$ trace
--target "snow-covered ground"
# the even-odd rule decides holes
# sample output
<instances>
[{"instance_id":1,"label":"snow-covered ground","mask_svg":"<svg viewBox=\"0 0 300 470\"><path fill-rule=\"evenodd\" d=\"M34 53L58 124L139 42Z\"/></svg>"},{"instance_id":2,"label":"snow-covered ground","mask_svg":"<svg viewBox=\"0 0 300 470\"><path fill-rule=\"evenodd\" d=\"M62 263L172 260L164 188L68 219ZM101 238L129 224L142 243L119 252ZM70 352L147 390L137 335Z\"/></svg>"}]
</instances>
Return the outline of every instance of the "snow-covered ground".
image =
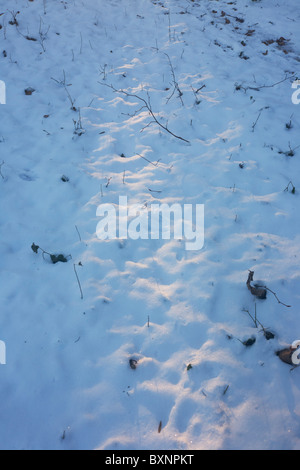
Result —
<instances>
[{"instance_id":1,"label":"snow-covered ground","mask_svg":"<svg viewBox=\"0 0 300 470\"><path fill-rule=\"evenodd\" d=\"M224 0L0 0L0 78L6 85L6 104L0 105L0 258L0 339L6 347L6 365L0 365L0 449L166 449L300 449L300 371L281 361L275 353L300 338L300 253L299 208L300 180L300 122L297 89L291 87L300 74L299 26L300 8L296 0L243 0L228 2ZM118 204L119 196L127 196L129 204L139 204L146 209L153 203L205 204L205 242L202 250L188 251L183 240L101 240L96 236L99 204ZM246 287L249 270L270 289L266 300L258 300ZM49 254L63 254L68 262L52 263ZM154 121L141 99L146 100L157 120L177 138ZM276 336L267 341L261 325ZM251 347L241 344L251 338L257 339ZM129 359L137 360L137 369L130 368ZM256 311L257 329L253 320Z\"/></svg>"}]
</instances>

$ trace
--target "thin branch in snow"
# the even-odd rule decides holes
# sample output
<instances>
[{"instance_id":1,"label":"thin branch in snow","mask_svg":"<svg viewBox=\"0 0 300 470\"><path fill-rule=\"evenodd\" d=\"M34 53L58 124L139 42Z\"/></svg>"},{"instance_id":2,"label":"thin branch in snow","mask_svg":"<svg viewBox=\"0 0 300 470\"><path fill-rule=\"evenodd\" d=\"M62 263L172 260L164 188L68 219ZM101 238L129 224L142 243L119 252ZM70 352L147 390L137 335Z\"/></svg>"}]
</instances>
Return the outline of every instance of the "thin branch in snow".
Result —
<instances>
[{"instance_id":1,"label":"thin branch in snow","mask_svg":"<svg viewBox=\"0 0 300 470\"><path fill-rule=\"evenodd\" d=\"M82 241L82 239L79 231L77 225L75 225L75 228L77 232L80 242Z\"/></svg>"},{"instance_id":2,"label":"thin branch in snow","mask_svg":"<svg viewBox=\"0 0 300 470\"><path fill-rule=\"evenodd\" d=\"M3 161L4 162L0 163L0 175L4 181L4 179L5 179L2 173L2 166L6 163Z\"/></svg>"},{"instance_id":3,"label":"thin branch in snow","mask_svg":"<svg viewBox=\"0 0 300 470\"><path fill-rule=\"evenodd\" d=\"M283 79L277 82L270 85L265 85L254 87L249 86L245 87L241 85L236 84L234 88L238 91L242 89L243 89L245 93L249 90L260 91L261 89L268 88L272 88L294 77L295 75L295 73L290 74L292 75L287 76Z\"/></svg>"},{"instance_id":4,"label":"thin branch in snow","mask_svg":"<svg viewBox=\"0 0 300 470\"><path fill-rule=\"evenodd\" d=\"M137 153L136 155L140 156L142 158L149 163L155 167L158 167L159 162L161 161L159 160L155 163L152 162L145 157Z\"/></svg>"},{"instance_id":5,"label":"thin branch in snow","mask_svg":"<svg viewBox=\"0 0 300 470\"><path fill-rule=\"evenodd\" d=\"M77 111L77 108L75 106L76 99L74 100L71 96L69 92L66 87L66 86L64 87L68 97L71 104L71 110L76 111Z\"/></svg>"},{"instance_id":6,"label":"thin branch in snow","mask_svg":"<svg viewBox=\"0 0 300 470\"><path fill-rule=\"evenodd\" d=\"M167 53L164 53L166 56L168 60L170 66L172 77L173 84L174 88L172 93L168 99L167 97L167 103L168 103L176 91L177 91L179 99L180 99L183 107L184 104L182 98L183 94L179 87L178 82L177 82L173 66L169 56Z\"/></svg>"},{"instance_id":7,"label":"thin branch in snow","mask_svg":"<svg viewBox=\"0 0 300 470\"><path fill-rule=\"evenodd\" d=\"M47 38L48 33L50 29L50 25L46 31L43 31L42 28L42 18L40 18L40 24L39 33L40 41L39 41L42 48L44 52L46 52L45 45L44 47L44 42Z\"/></svg>"},{"instance_id":8,"label":"thin branch in snow","mask_svg":"<svg viewBox=\"0 0 300 470\"><path fill-rule=\"evenodd\" d=\"M275 297L279 304L280 304L288 308L291 308L291 305L288 305L280 301L276 293L272 291L272 290L265 286L265 289L272 293Z\"/></svg>"},{"instance_id":9,"label":"thin branch in snow","mask_svg":"<svg viewBox=\"0 0 300 470\"><path fill-rule=\"evenodd\" d=\"M124 94L125 96L135 98L144 103L144 107L146 108L156 124L167 132L174 137L178 139L187 143L191 142L187 140L182 137L177 135L171 131L168 127L164 125L158 120L153 111L151 106L149 94L148 95L148 102L143 98L135 94L132 94L127 92L123 90L119 90L110 85L101 82L97 82L100 84L104 86L106 86L110 88L115 92L120 94Z\"/></svg>"},{"instance_id":10,"label":"thin branch in snow","mask_svg":"<svg viewBox=\"0 0 300 470\"><path fill-rule=\"evenodd\" d=\"M73 265L74 269L74 270L78 284L80 291L81 295L81 299L83 299L83 293L81 285L78 274L76 268L76 264ZM81 261L80 263L79 261L78 266L82 266Z\"/></svg>"},{"instance_id":11,"label":"thin branch in snow","mask_svg":"<svg viewBox=\"0 0 300 470\"><path fill-rule=\"evenodd\" d=\"M269 106L263 108L261 108L259 112L259 114L255 122L253 123L252 128L252 132L254 132L254 131L259 119L260 119L261 115L264 110L269 109Z\"/></svg>"}]
</instances>

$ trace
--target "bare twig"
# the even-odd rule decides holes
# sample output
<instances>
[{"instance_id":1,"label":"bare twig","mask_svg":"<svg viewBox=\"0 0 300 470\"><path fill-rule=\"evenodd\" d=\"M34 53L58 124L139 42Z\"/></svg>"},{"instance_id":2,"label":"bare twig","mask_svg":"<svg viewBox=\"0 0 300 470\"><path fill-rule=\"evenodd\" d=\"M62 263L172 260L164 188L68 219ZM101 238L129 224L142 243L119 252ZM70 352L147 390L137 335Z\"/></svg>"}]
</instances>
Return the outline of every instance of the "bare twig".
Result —
<instances>
[{"instance_id":1,"label":"bare twig","mask_svg":"<svg viewBox=\"0 0 300 470\"><path fill-rule=\"evenodd\" d=\"M82 34L80 31L80 56L82 53L82 49L83 41Z\"/></svg>"},{"instance_id":2,"label":"bare twig","mask_svg":"<svg viewBox=\"0 0 300 470\"><path fill-rule=\"evenodd\" d=\"M263 108L261 108L259 112L259 114L255 122L253 123L252 128L252 132L254 132L256 126L258 121L260 118L262 113L265 109L269 109L269 106Z\"/></svg>"},{"instance_id":3,"label":"bare twig","mask_svg":"<svg viewBox=\"0 0 300 470\"><path fill-rule=\"evenodd\" d=\"M143 98L135 94L129 93L123 90L118 90L111 85L105 84L107 83L97 82L104 86L106 86L110 88L115 92L120 94L124 94L125 96L135 98L142 102L145 105L140 109L145 108L146 108L153 119L155 123L171 135L176 138L187 143L191 143L189 141L177 135L171 131L170 131L168 127L164 125L159 121L155 115L155 114L152 109L150 101L150 97L148 95L148 102Z\"/></svg>"},{"instance_id":4,"label":"bare twig","mask_svg":"<svg viewBox=\"0 0 300 470\"><path fill-rule=\"evenodd\" d=\"M272 88L288 80L294 76L296 74L294 73L293 73L289 76L287 76L283 79L271 85L263 85L256 88L253 88L249 87L249 89L252 89L258 91L261 89L266 88Z\"/></svg>"},{"instance_id":5,"label":"bare twig","mask_svg":"<svg viewBox=\"0 0 300 470\"><path fill-rule=\"evenodd\" d=\"M100 70L100 74L102 75L102 79L105 81L107 77L106 69L107 65L108 64L104 64L104 65Z\"/></svg>"},{"instance_id":6,"label":"bare twig","mask_svg":"<svg viewBox=\"0 0 300 470\"><path fill-rule=\"evenodd\" d=\"M80 108L78 108L78 121L77 121L73 119L74 129L74 134L78 135L79 136L83 135L85 132L85 131L82 126L82 122Z\"/></svg>"},{"instance_id":7,"label":"bare twig","mask_svg":"<svg viewBox=\"0 0 300 470\"><path fill-rule=\"evenodd\" d=\"M71 104L71 110L76 111L77 111L77 108L75 106L76 99L74 100L71 96L69 92L66 87L66 86L64 87L68 97Z\"/></svg>"},{"instance_id":8,"label":"bare twig","mask_svg":"<svg viewBox=\"0 0 300 470\"><path fill-rule=\"evenodd\" d=\"M67 84L66 81L66 75L64 69L63 72L63 78L62 80L58 80L52 77L50 78L60 85L65 86L63 87L70 86L71 86L71 84Z\"/></svg>"},{"instance_id":9,"label":"bare twig","mask_svg":"<svg viewBox=\"0 0 300 470\"><path fill-rule=\"evenodd\" d=\"M280 301L276 293L272 291L272 290L265 286L265 289L272 293L275 297L279 304L283 305L288 308L291 308L291 305L288 305Z\"/></svg>"},{"instance_id":10,"label":"bare twig","mask_svg":"<svg viewBox=\"0 0 300 470\"><path fill-rule=\"evenodd\" d=\"M112 177L108 177L106 178L107 182L105 186L107 189L108 187L109 186L112 179Z\"/></svg>"},{"instance_id":11,"label":"bare twig","mask_svg":"<svg viewBox=\"0 0 300 470\"><path fill-rule=\"evenodd\" d=\"M266 292L268 291L272 293L275 297L279 304L283 305L289 308L292 306L288 305L280 301L276 293L274 292L269 288L265 286L259 286L257 285L251 286L251 282L253 282L254 271L249 271L249 274L247 282L247 286L251 293L255 296L261 299L266 299Z\"/></svg>"},{"instance_id":12,"label":"bare twig","mask_svg":"<svg viewBox=\"0 0 300 470\"><path fill-rule=\"evenodd\" d=\"M204 88L207 86L205 84L203 85L199 88L196 90L191 86L193 92L195 97L195 104L198 105L202 102L201 101L198 97L198 93Z\"/></svg>"},{"instance_id":13,"label":"bare twig","mask_svg":"<svg viewBox=\"0 0 300 470\"><path fill-rule=\"evenodd\" d=\"M247 313L249 315L253 322L255 326L255 328L258 328L258 323L261 327L263 332L266 339L268 340L274 338L274 334L268 331L268 329L264 327L257 317L257 307L255 302L255 316L253 317L250 313L248 309L243 309L243 311Z\"/></svg>"},{"instance_id":14,"label":"bare twig","mask_svg":"<svg viewBox=\"0 0 300 470\"><path fill-rule=\"evenodd\" d=\"M243 312L247 313L249 315L253 322L256 328L258 327L257 322L257 318L253 318L253 317L250 313L248 309L243 309Z\"/></svg>"},{"instance_id":15,"label":"bare twig","mask_svg":"<svg viewBox=\"0 0 300 470\"><path fill-rule=\"evenodd\" d=\"M167 12L168 18L168 26L169 38L170 43L171 41L171 24L170 11Z\"/></svg>"},{"instance_id":16,"label":"bare twig","mask_svg":"<svg viewBox=\"0 0 300 470\"><path fill-rule=\"evenodd\" d=\"M170 66L173 82L173 84L174 88L172 93L168 99L167 100L167 104L177 90L178 96L180 99L183 106L184 104L182 98L183 94L179 87L178 83L176 79L174 69L169 56L167 53L164 53L166 56L168 60Z\"/></svg>"},{"instance_id":17,"label":"bare twig","mask_svg":"<svg viewBox=\"0 0 300 470\"><path fill-rule=\"evenodd\" d=\"M50 25L48 28L45 32L42 29L42 20L40 17L40 25L39 32L40 40L40 44L44 52L46 51L44 44L45 39L46 40L48 33L50 29Z\"/></svg>"},{"instance_id":18,"label":"bare twig","mask_svg":"<svg viewBox=\"0 0 300 470\"><path fill-rule=\"evenodd\" d=\"M252 87L248 86L249 87L244 87L241 85L234 85L236 86L236 90L240 90L243 89L246 94L247 89L248 90L260 91L261 89L268 88L272 88L290 79L295 76L295 73L293 73L289 76L287 76L283 79L273 84L269 85L264 85L256 87Z\"/></svg>"},{"instance_id":19,"label":"bare twig","mask_svg":"<svg viewBox=\"0 0 300 470\"><path fill-rule=\"evenodd\" d=\"M289 157L291 157L295 156L295 152L300 146L300 145L299 145L294 148L292 148L290 142L289 143L289 149L288 151L284 151L280 150L278 152L279 154L283 154Z\"/></svg>"},{"instance_id":20,"label":"bare twig","mask_svg":"<svg viewBox=\"0 0 300 470\"><path fill-rule=\"evenodd\" d=\"M9 14L10 12L12 16L12 20L9 21L10 26L11 25L14 25L19 26L18 20L17 19L17 15L20 14L20 11L16 11L18 12L8 10Z\"/></svg>"},{"instance_id":21,"label":"bare twig","mask_svg":"<svg viewBox=\"0 0 300 470\"><path fill-rule=\"evenodd\" d=\"M137 153L136 155L137 155L149 163L155 167L158 167L158 165L160 161L159 159L156 163L154 163L152 162L142 155L141 155Z\"/></svg>"},{"instance_id":22,"label":"bare twig","mask_svg":"<svg viewBox=\"0 0 300 470\"><path fill-rule=\"evenodd\" d=\"M77 225L75 225L75 228L76 230L80 241L82 241L82 239L79 231Z\"/></svg>"},{"instance_id":23,"label":"bare twig","mask_svg":"<svg viewBox=\"0 0 300 470\"><path fill-rule=\"evenodd\" d=\"M284 191L287 192L289 191L290 186L292 187L291 192L293 194L295 194L296 190L296 189L293 183L291 182L293 181L290 181Z\"/></svg>"},{"instance_id":24,"label":"bare twig","mask_svg":"<svg viewBox=\"0 0 300 470\"><path fill-rule=\"evenodd\" d=\"M4 179L5 179L2 173L2 166L6 163L3 161L4 162L0 163L0 175L4 181Z\"/></svg>"},{"instance_id":25,"label":"bare twig","mask_svg":"<svg viewBox=\"0 0 300 470\"><path fill-rule=\"evenodd\" d=\"M81 299L83 299L83 294L79 278L77 272L76 268L76 264L72 265L74 266L74 271L76 276L80 291L81 295ZM82 264L80 263L78 263L78 266L82 266Z\"/></svg>"}]
</instances>

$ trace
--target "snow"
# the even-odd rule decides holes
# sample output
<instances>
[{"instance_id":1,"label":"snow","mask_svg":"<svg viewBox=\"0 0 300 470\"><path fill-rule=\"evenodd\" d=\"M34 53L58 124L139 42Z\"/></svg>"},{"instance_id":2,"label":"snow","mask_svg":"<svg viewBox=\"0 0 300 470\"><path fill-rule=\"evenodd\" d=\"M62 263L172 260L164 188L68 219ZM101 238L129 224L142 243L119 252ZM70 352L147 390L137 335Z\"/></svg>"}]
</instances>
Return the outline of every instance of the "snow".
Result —
<instances>
[{"instance_id":1,"label":"snow","mask_svg":"<svg viewBox=\"0 0 300 470\"><path fill-rule=\"evenodd\" d=\"M298 314L300 306L299 157L299 107L291 101L299 67L299 4L294 1L134 0L33 0L0 1L0 78L6 85L6 104L0 105L0 192L1 259L0 339L6 345L6 364L1 366L0 449L198 450L263 449L300 450L300 371L280 361L275 352L300 339ZM205 204L205 242L202 250L187 251L184 240L98 240L96 208L101 204L118 204L119 196L127 196L129 204ZM257 300L245 286L249 270L270 289L266 300ZM30 249L33 243L50 254L63 254L69 262L52 264L48 255ZM177 137L155 123L138 97L149 100L155 117ZM255 309L259 322L276 336L267 342L260 325L254 326ZM252 336L257 340L250 348L241 344ZM131 357L139 362L134 370L128 365ZM174 87L174 76L181 94ZM27 87L35 91L26 96Z\"/></svg>"}]
</instances>

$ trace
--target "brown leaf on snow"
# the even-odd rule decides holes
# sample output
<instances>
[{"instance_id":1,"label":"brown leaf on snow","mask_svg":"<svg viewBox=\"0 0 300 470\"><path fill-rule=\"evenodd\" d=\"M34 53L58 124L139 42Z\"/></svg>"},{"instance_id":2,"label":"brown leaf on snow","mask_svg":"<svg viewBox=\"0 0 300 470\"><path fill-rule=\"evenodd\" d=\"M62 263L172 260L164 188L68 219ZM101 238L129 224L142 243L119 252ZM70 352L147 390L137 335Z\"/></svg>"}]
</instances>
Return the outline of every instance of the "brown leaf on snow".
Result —
<instances>
[{"instance_id":1,"label":"brown leaf on snow","mask_svg":"<svg viewBox=\"0 0 300 470\"><path fill-rule=\"evenodd\" d=\"M247 286L251 293L253 295L260 299L265 300L267 296L267 291L264 287L257 285L252 286L251 283L252 282L253 282L254 273L253 271L249 271L249 275L247 281Z\"/></svg>"},{"instance_id":2,"label":"brown leaf on snow","mask_svg":"<svg viewBox=\"0 0 300 470\"><path fill-rule=\"evenodd\" d=\"M276 41L279 47L280 46L285 46L290 40L283 38L285 37L280 37L280 38L276 40Z\"/></svg>"},{"instance_id":3,"label":"brown leaf on snow","mask_svg":"<svg viewBox=\"0 0 300 470\"><path fill-rule=\"evenodd\" d=\"M276 40L271 39L269 40L262 41L262 43L268 46L273 44L275 41Z\"/></svg>"},{"instance_id":4,"label":"brown leaf on snow","mask_svg":"<svg viewBox=\"0 0 300 470\"><path fill-rule=\"evenodd\" d=\"M291 347L276 352L277 356L284 362L291 365L294 365L292 361L292 358L293 352L296 350Z\"/></svg>"},{"instance_id":5,"label":"brown leaf on snow","mask_svg":"<svg viewBox=\"0 0 300 470\"><path fill-rule=\"evenodd\" d=\"M30 87L24 90L25 91L25 95L30 96L35 92L35 89L34 89Z\"/></svg>"}]
</instances>

